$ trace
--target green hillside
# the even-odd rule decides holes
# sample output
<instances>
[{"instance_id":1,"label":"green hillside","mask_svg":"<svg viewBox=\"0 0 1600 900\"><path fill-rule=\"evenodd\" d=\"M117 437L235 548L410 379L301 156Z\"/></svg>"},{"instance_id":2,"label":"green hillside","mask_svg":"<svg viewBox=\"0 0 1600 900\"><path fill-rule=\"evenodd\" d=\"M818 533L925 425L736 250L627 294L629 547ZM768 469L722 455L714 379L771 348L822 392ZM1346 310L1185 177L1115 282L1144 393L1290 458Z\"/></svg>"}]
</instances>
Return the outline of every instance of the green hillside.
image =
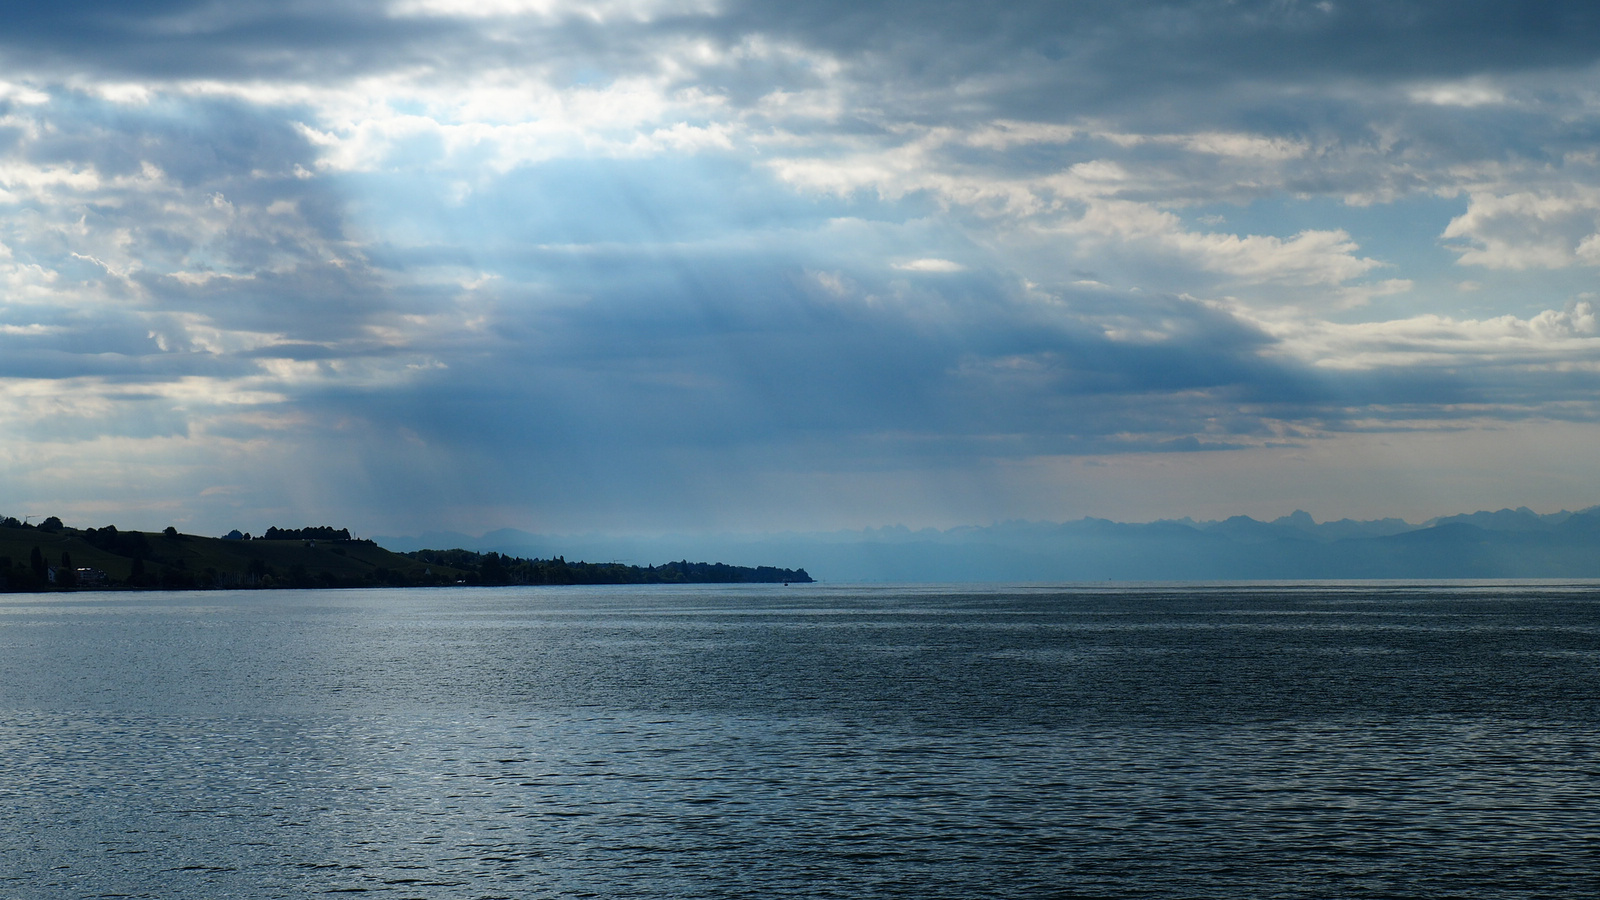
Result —
<instances>
[{"instance_id":1,"label":"green hillside","mask_svg":"<svg viewBox=\"0 0 1600 900\"><path fill-rule=\"evenodd\" d=\"M64 573L62 562L65 553L73 570L92 569L104 574L104 581L99 583L94 573L84 573L82 587L172 588L405 586L455 583L468 574L450 567L410 559L363 540L232 540L171 533L121 532L113 528L87 529L24 526L0 523L0 590L37 590L75 586L75 578ZM54 583L42 568L58 569ZM32 555L36 547L44 565L36 565Z\"/></svg>"},{"instance_id":2,"label":"green hillside","mask_svg":"<svg viewBox=\"0 0 1600 900\"><path fill-rule=\"evenodd\" d=\"M710 583L810 583L813 579L803 570L682 562L646 567L510 557L462 550L426 550L402 555L385 550L369 540L351 539L348 530L325 526L286 530L272 527L260 539L234 532L224 539L181 534L170 528L162 533L128 532L111 527L82 529L67 527L53 516L38 526L0 518L0 590L287 588L471 585L669 584Z\"/></svg>"}]
</instances>

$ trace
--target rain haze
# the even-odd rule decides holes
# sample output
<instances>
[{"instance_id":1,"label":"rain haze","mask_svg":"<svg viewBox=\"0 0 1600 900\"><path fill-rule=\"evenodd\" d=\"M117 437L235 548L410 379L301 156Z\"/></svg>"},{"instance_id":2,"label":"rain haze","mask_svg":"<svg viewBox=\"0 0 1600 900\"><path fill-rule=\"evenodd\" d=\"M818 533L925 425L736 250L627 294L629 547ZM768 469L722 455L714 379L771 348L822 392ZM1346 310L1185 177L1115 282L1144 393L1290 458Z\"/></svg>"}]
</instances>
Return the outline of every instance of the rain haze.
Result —
<instances>
[{"instance_id":1,"label":"rain haze","mask_svg":"<svg viewBox=\"0 0 1600 900\"><path fill-rule=\"evenodd\" d=\"M1081 519L1276 517L1304 508L1320 519L1408 519L1525 505L1542 514L1600 504L1599 457L1600 7L1584 2L1013 2L1002 4L542 0L216 3L12 3L0 42L0 481L9 514L55 514L72 524L204 533L328 522L359 533L740 534Z\"/></svg>"}]
</instances>

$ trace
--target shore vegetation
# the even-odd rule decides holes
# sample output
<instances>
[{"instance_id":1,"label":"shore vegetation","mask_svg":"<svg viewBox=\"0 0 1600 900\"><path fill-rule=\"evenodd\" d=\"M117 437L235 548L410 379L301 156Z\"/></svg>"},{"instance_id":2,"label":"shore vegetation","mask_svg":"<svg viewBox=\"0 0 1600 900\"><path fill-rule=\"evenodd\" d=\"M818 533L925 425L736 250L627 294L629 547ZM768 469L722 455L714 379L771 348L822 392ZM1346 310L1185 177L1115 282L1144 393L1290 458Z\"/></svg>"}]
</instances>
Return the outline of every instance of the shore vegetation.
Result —
<instances>
[{"instance_id":1,"label":"shore vegetation","mask_svg":"<svg viewBox=\"0 0 1600 900\"><path fill-rule=\"evenodd\" d=\"M394 553L369 540L352 537L348 529L323 526L286 529L271 526L259 538L236 530L221 538L184 534L171 525L160 532L123 531L113 526L74 529L52 515L37 524L0 515L0 591L260 589L301 588L412 587L458 585L682 584L694 583L809 583L813 579L803 570L680 561L648 566L514 557L456 549Z\"/></svg>"}]
</instances>

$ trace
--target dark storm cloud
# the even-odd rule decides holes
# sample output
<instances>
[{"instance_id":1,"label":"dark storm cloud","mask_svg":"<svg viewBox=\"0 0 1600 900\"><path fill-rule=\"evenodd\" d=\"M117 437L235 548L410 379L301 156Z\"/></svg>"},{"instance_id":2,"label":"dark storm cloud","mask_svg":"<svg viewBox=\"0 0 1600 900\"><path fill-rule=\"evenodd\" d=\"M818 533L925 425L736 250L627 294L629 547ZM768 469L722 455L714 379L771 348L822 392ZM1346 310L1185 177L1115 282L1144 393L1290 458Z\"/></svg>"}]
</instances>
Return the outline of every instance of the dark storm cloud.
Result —
<instances>
[{"instance_id":1,"label":"dark storm cloud","mask_svg":"<svg viewBox=\"0 0 1600 900\"><path fill-rule=\"evenodd\" d=\"M344 2L277 2L221 3L210 0L174 0L134 4L90 1L46 4L4 3L0 7L6 26L0 38L0 51L13 66L20 64L51 75L89 74L141 78L320 77L384 70L433 58L426 50L461 30L447 23L389 18L375 4Z\"/></svg>"},{"instance_id":2,"label":"dark storm cloud","mask_svg":"<svg viewBox=\"0 0 1600 900\"><path fill-rule=\"evenodd\" d=\"M1060 101L1075 102L1141 94L1155 87L1200 89L1259 77L1322 82L1330 76L1375 79L1450 78L1467 74L1588 65L1600 57L1600 9L1576 0L1518 3L1489 0L1414 2L1403 0L1251 0L1199 0L1195 2L1014 2L998 4L900 2L734 3L720 22L725 34L758 32L789 36L852 57L865 57L928 88L948 85L980 72L1014 73L1016 82L996 79L998 91L1054 73L1085 94L1058 94ZM1022 86L1032 111L1051 96Z\"/></svg>"},{"instance_id":3,"label":"dark storm cloud","mask_svg":"<svg viewBox=\"0 0 1600 900\"><path fill-rule=\"evenodd\" d=\"M1015 286L975 277L967 288L985 301L957 303L964 314L931 326L917 321L914 309L828 303L800 289L781 272L745 270L735 280L706 272L693 295L665 285L558 310L504 311L492 329L505 343L482 355L456 358L449 370L402 394L331 391L307 398L487 455L494 447L518 447L514 465L554 471L573 466L629 467L657 457L758 456L804 445L811 463L825 468L1071 453L1201 449L1282 435L1280 422L1307 428L1337 427L1343 392L1418 404L1470 396L1458 380L1392 379L1380 387L1316 375L1296 364L1266 362L1259 353L1273 341L1240 321L1177 297L1134 300L1085 292L1068 299L1071 312L1042 311L1019 296ZM1164 340L1141 343L1114 341L1085 319L1102 308L1169 324ZM926 289L921 303L951 299L944 287Z\"/></svg>"},{"instance_id":4,"label":"dark storm cloud","mask_svg":"<svg viewBox=\"0 0 1600 900\"><path fill-rule=\"evenodd\" d=\"M719 158L684 164L669 161L560 162L517 170L462 203L426 205L421 215L437 244L387 246L374 258L397 269L423 258L537 279L538 285L499 285L480 338L444 354L450 365L400 393L320 389L304 402L419 434L485 458L515 446L516 467L622 471L683 454L698 459L772 455L804 446L811 463L822 468L1070 454L1221 448L1371 427L1370 420L1412 421L1443 405L1542 404L1537 377L1499 389L1475 368L1319 370L1286 354L1259 325L1191 298L1066 285L1029 289L1000 268L921 274L886 267L872 230L907 217L894 203L849 204L823 196L803 201L774 190L743 163ZM370 181L367 216L395 222L416 199L380 176ZM927 229L917 239L953 256L977 252L957 229ZM840 237L816 236L833 216L869 210L881 220Z\"/></svg>"},{"instance_id":5,"label":"dark storm cloud","mask_svg":"<svg viewBox=\"0 0 1600 900\"><path fill-rule=\"evenodd\" d=\"M441 80L492 67L540 67L556 79L615 78L659 69L663 40L709 38L729 49L752 37L789 42L842 61L842 70L825 76L812 64L778 55L728 53L713 61L675 60L679 86L716 92L743 107L775 91L830 86L848 91L852 101L843 117L819 126L790 121L789 128L870 135L901 122L967 123L998 118L1068 122L1089 117L1145 131L1219 127L1361 146L1402 123L1406 148L1463 160L1552 154L1593 139L1538 112L1427 110L1385 92L1392 84L1585 67L1600 57L1600 10L1581 2L1334 2L1198 0L1194 2L1025 2L984 4L735 2L712 14L670 14L640 22L623 16L601 23L570 11L536 19L389 14L381 3L164 3L130 9L124 4L78 3L13 9L0 51L18 69L56 78L82 74L140 79L260 79L313 84L397 71L431 71ZM1370 190L1374 175L1321 155L1291 174L1294 191ZM1385 177L1392 188L1430 187L1426 176L1392 171ZM1020 151L1001 163L1004 171L1022 171L1028 162ZM1045 152L1039 165L1071 162Z\"/></svg>"},{"instance_id":6,"label":"dark storm cloud","mask_svg":"<svg viewBox=\"0 0 1600 900\"><path fill-rule=\"evenodd\" d=\"M669 9L643 23L622 15L600 24L574 7L533 24L498 16L391 15L384 4L348 0L232 3L173 0L136 4L79 1L48 4L0 3L6 25L0 44L11 61L48 62L65 70L160 77L318 76L380 71L424 63L459 66L471 59L498 62L550 51L554 55L623 61L653 36L705 34L733 43L752 33L787 39L871 65L880 74L933 91L980 74L998 97L1012 91L1035 111L1054 96L1079 103L1174 87L1201 89L1242 80L1416 79L1589 65L1600 56L1600 9L1579 0L1426 2L1399 0L1204 0L1161 2L1019 0L1002 4L930 3L913 0L793 3L735 0L713 14L677 14ZM770 78L800 77L767 64Z\"/></svg>"}]
</instances>

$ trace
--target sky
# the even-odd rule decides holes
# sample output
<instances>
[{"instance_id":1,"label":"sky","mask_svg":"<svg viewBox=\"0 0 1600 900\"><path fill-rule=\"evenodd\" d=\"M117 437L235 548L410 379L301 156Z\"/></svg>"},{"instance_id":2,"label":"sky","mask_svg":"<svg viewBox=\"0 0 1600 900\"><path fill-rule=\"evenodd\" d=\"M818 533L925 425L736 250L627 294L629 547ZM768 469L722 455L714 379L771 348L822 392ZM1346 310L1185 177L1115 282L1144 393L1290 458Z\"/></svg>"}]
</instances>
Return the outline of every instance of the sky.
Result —
<instances>
[{"instance_id":1,"label":"sky","mask_svg":"<svg viewBox=\"0 0 1600 900\"><path fill-rule=\"evenodd\" d=\"M206 533L328 523L358 532L712 533L1194 516L1428 517L1511 505L1550 511L1600 505L1600 7L1588 1L1210 0L975 3L735 0L445 0L234 2L68 0L6 5L0 50L0 514Z\"/></svg>"}]
</instances>

